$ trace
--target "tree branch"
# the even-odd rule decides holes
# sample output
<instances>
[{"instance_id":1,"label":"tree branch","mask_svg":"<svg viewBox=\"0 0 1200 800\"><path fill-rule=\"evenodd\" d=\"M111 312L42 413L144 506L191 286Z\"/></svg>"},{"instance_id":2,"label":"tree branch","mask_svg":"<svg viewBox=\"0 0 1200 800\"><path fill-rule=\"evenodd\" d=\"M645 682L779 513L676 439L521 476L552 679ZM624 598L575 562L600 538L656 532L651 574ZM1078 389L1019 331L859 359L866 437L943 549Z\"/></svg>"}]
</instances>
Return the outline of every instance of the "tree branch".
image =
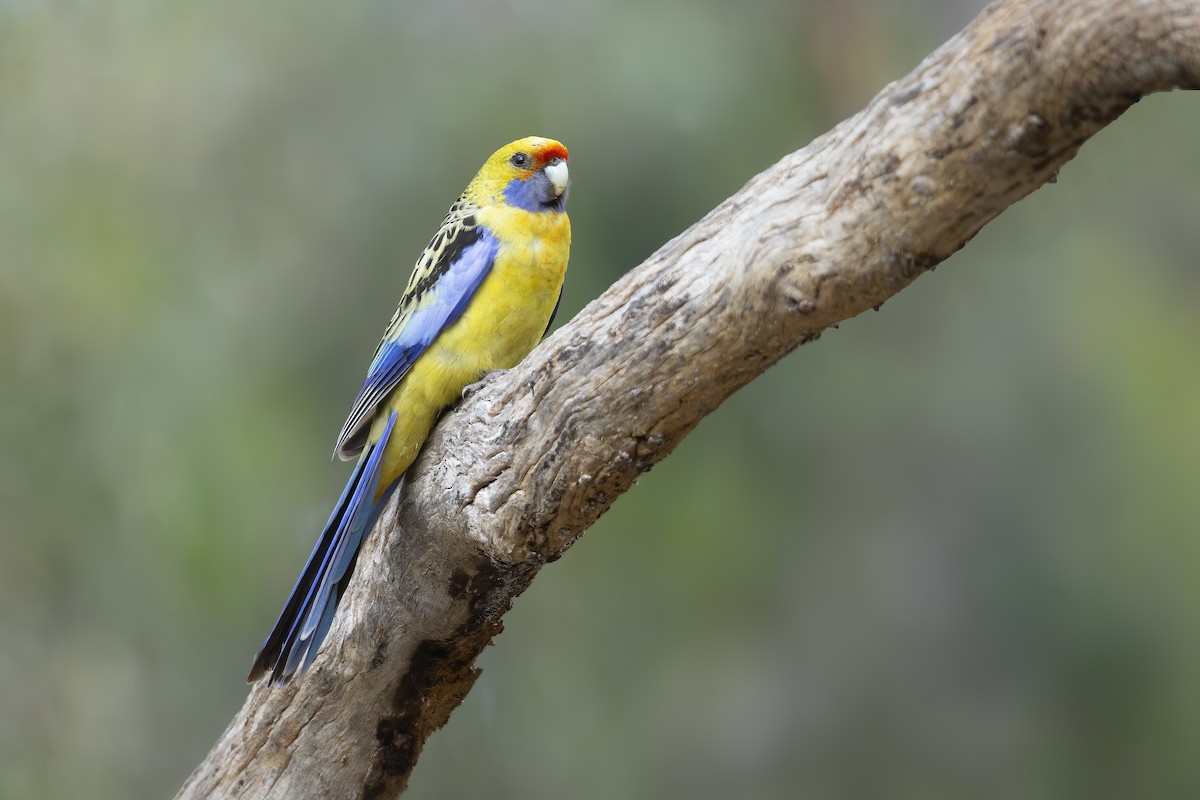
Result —
<instances>
[{"instance_id":1,"label":"tree branch","mask_svg":"<svg viewBox=\"0 0 1200 800\"><path fill-rule=\"evenodd\" d=\"M400 498L394 498L370 537L325 648L308 674L283 689L258 684L213 749L180 791L179 798L390 797L402 791L426 739L461 701L477 676L474 659L502 628L501 617L544 564L559 557L639 475L668 454L707 413L784 355L832 325L878 305L958 250L1001 211L1052 178L1086 140L1151 91L1200 87L1200 0L1001 0L907 75L884 89L864 110L764 172L612 287L514 369L492 378L435 429Z\"/></svg>"}]
</instances>

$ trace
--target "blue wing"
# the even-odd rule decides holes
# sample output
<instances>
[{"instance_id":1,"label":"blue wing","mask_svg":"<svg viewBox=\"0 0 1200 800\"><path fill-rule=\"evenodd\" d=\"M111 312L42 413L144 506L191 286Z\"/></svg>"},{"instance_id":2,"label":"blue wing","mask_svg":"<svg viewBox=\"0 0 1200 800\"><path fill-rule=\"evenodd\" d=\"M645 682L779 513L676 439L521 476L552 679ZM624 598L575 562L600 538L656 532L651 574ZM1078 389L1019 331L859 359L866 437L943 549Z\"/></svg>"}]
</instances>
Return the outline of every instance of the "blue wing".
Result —
<instances>
[{"instance_id":1,"label":"blue wing","mask_svg":"<svg viewBox=\"0 0 1200 800\"><path fill-rule=\"evenodd\" d=\"M338 438L337 455L346 460L361 453L377 409L390 392L397 386L417 359L442 331L460 317L493 265L499 248L499 241L485 228L475 226L473 217L467 216L447 234L443 228L430 244L437 259L422 259L370 366L368 373Z\"/></svg>"}]
</instances>

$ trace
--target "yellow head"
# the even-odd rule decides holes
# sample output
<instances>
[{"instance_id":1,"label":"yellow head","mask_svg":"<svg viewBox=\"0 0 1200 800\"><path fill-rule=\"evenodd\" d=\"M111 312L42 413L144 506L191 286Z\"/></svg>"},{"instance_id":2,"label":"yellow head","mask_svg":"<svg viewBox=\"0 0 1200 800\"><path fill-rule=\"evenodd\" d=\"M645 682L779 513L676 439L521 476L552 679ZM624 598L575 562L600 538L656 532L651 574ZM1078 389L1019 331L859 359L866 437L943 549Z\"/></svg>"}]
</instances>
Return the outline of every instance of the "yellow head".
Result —
<instances>
[{"instance_id":1,"label":"yellow head","mask_svg":"<svg viewBox=\"0 0 1200 800\"><path fill-rule=\"evenodd\" d=\"M508 205L532 212L560 212L565 210L569 184L568 151L559 141L541 137L526 137L504 146L491 155L468 187L466 194L471 200L482 205Z\"/></svg>"}]
</instances>

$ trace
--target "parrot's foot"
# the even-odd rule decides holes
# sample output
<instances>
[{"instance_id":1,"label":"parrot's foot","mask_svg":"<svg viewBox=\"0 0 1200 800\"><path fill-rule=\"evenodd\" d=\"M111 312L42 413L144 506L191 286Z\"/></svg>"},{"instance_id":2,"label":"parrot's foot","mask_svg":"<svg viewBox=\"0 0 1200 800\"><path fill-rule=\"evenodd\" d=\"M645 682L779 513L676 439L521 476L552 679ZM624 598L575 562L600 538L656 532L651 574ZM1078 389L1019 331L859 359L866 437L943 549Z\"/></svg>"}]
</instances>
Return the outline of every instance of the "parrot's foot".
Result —
<instances>
[{"instance_id":1,"label":"parrot's foot","mask_svg":"<svg viewBox=\"0 0 1200 800\"><path fill-rule=\"evenodd\" d=\"M486 373L477 381L467 385L461 390L461 398L463 401L480 389L488 380L493 371L490 371Z\"/></svg>"}]
</instances>

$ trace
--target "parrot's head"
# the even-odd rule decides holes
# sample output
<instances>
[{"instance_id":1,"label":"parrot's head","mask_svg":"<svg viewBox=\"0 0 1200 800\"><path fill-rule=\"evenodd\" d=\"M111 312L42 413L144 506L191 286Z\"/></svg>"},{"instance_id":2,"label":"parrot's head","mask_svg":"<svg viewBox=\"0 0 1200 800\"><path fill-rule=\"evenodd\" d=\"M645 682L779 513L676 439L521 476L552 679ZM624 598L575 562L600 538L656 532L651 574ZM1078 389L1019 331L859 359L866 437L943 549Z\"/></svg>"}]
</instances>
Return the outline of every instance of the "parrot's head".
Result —
<instances>
[{"instance_id":1,"label":"parrot's head","mask_svg":"<svg viewBox=\"0 0 1200 800\"><path fill-rule=\"evenodd\" d=\"M492 155L481 170L477 179L489 184L495 193L495 199L527 211L540 212L560 212L565 210L569 186L568 151L559 141L540 137L527 137L506 145Z\"/></svg>"}]
</instances>

